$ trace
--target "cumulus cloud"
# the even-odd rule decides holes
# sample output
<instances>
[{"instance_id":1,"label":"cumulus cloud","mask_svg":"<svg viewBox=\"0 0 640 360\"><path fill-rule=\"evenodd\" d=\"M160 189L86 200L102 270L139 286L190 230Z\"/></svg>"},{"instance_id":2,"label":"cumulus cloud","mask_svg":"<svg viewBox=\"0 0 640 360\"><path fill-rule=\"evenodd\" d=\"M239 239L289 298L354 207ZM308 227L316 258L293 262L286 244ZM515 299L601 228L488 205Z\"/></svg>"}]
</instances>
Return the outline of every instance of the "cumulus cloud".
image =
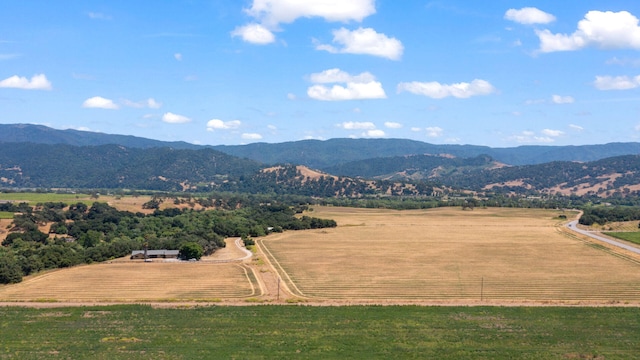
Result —
<instances>
[{"instance_id":1,"label":"cumulus cloud","mask_svg":"<svg viewBox=\"0 0 640 360\"><path fill-rule=\"evenodd\" d=\"M380 82L376 81L374 76L367 72L354 76L338 69L330 69L320 73L310 74L310 80L316 84L308 88L307 95L313 99L325 101L337 101L367 99L381 99L386 98L386 94ZM345 83L345 85L340 85L336 84L331 87L323 85L330 83Z\"/></svg>"},{"instance_id":2,"label":"cumulus cloud","mask_svg":"<svg viewBox=\"0 0 640 360\"><path fill-rule=\"evenodd\" d=\"M13 76L0 81L0 88L12 88L28 90L52 90L52 85L49 81L44 74L37 74L28 79L25 77L20 77L16 75Z\"/></svg>"},{"instance_id":3,"label":"cumulus cloud","mask_svg":"<svg viewBox=\"0 0 640 360\"><path fill-rule=\"evenodd\" d=\"M545 12L533 7L526 7L521 9L510 9L505 13L504 18L508 20L527 25L532 24L546 24L552 22L556 20L555 16Z\"/></svg>"},{"instance_id":4,"label":"cumulus cloud","mask_svg":"<svg viewBox=\"0 0 640 360\"><path fill-rule=\"evenodd\" d=\"M82 105L83 108L92 108L109 109L114 110L120 107L110 99L104 98L105 97L96 96L85 100Z\"/></svg>"},{"instance_id":5,"label":"cumulus cloud","mask_svg":"<svg viewBox=\"0 0 640 360\"><path fill-rule=\"evenodd\" d=\"M370 82L375 80L375 76L368 72L364 72L358 75L351 75L348 73L337 68L326 70L319 73L314 73L309 76L310 81L314 83L320 84L329 83L350 83L348 82L365 83Z\"/></svg>"},{"instance_id":6,"label":"cumulus cloud","mask_svg":"<svg viewBox=\"0 0 640 360\"><path fill-rule=\"evenodd\" d=\"M177 61L182 61L183 59L183 55L180 53L176 53L175 52L174 57Z\"/></svg>"},{"instance_id":7,"label":"cumulus cloud","mask_svg":"<svg viewBox=\"0 0 640 360\"><path fill-rule=\"evenodd\" d=\"M428 127L426 128L427 134L427 136L433 138L440 137L442 136L444 131L442 128L438 127Z\"/></svg>"},{"instance_id":8,"label":"cumulus cloud","mask_svg":"<svg viewBox=\"0 0 640 360\"><path fill-rule=\"evenodd\" d=\"M626 11L615 12L589 11L585 16L585 18L578 23L577 30L572 34L554 34L548 30L537 30L536 33L540 40L540 52L572 51L591 46L603 49L640 49L640 29L638 18Z\"/></svg>"},{"instance_id":9,"label":"cumulus cloud","mask_svg":"<svg viewBox=\"0 0 640 360\"><path fill-rule=\"evenodd\" d=\"M597 89L602 90L625 90L632 89L636 88L640 86L640 75L635 77L623 76L618 76L614 77L610 76L596 76L596 80L594 81L594 85Z\"/></svg>"},{"instance_id":10,"label":"cumulus cloud","mask_svg":"<svg viewBox=\"0 0 640 360\"><path fill-rule=\"evenodd\" d=\"M125 99L121 102L126 106L136 108L146 108L157 109L161 107L162 103L157 102L155 99L151 98L148 99L143 101L136 102L129 100Z\"/></svg>"},{"instance_id":11,"label":"cumulus cloud","mask_svg":"<svg viewBox=\"0 0 640 360\"><path fill-rule=\"evenodd\" d=\"M224 130L236 129L240 127L241 125L241 121L237 120L225 121L218 119L212 119L207 122L207 131Z\"/></svg>"},{"instance_id":12,"label":"cumulus cloud","mask_svg":"<svg viewBox=\"0 0 640 360\"><path fill-rule=\"evenodd\" d=\"M376 126L371 122L344 122L340 124L337 126L346 130L363 130L361 129L372 130L376 128Z\"/></svg>"},{"instance_id":13,"label":"cumulus cloud","mask_svg":"<svg viewBox=\"0 0 640 360\"><path fill-rule=\"evenodd\" d=\"M280 0L253 0L251 7L245 10L247 14L259 20L268 26L273 27L277 27L281 23L291 23L300 18L305 18L320 17L327 21L334 22L362 21L366 17L375 13L375 0L308 0L302 1Z\"/></svg>"},{"instance_id":14,"label":"cumulus cloud","mask_svg":"<svg viewBox=\"0 0 640 360\"><path fill-rule=\"evenodd\" d=\"M345 22L354 21L361 22L364 18L375 13L375 0L307 0L303 1L281 0L253 0L251 6L243 11L255 19L253 23L237 28L232 32L232 36L240 36L244 41L256 44L268 44L275 41L274 31L281 31L280 24L292 23L300 18L320 18L330 22Z\"/></svg>"},{"instance_id":15,"label":"cumulus cloud","mask_svg":"<svg viewBox=\"0 0 640 360\"><path fill-rule=\"evenodd\" d=\"M546 136L537 135L532 131L524 131L520 133L510 136L508 140L514 141L520 143L550 143L555 141L553 136L542 134Z\"/></svg>"},{"instance_id":16,"label":"cumulus cloud","mask_svg":"<svg viewBox=\"0 0 640 360\"><path fill-rule=\"evenodd\" d=\"M544 129L540 132L544 135L550 137L558 137L564 135L564 132L559 130L548 129Z\"/></svg>"},{"instance_id":17,"label":"cumulus cloud","mask_svg":"<svg viewBox=\"0 0 640 360\"><path fill-rule=\"evenodd\" d=\"M261 135L257 133L243 133L241 136L242 139L249 140L259 140L263 138L262 135Z\"/></svg>"},{"instance_id":18,"label":"cumulus cloud","mask_svg":"<svg viewBox=\"0 0 640 360\"><path fill-rule=\"evenodd\" d=\"M405 91L418 95L422 95L436 99L440 99L448 97L467 98L474 96L488 95L495 92L497 90L488 81L476 79L469 83L463 82L449 85L436 82L404 82L399 84L397 88L399 93Z\"/></svg>"},{"instance_id":19,"label":"cumulus cloud","mask_svg":"<svg viewBox=\"0 0 640 360\"><path fill-rule=\"evenodd\" d=\"M569 127L570 128L575 131L576 131L580 132L584 130L585 129L581 126L573 124L570 124Z\"/></svg>"},{"instance_id":20,"label":"cumulus cloud","mask_svg":"<svg viewBox=\"0 0 640 360\"><path fill-rule=\"evenodd\" d=\"M384 126L391 129L398 129L403 127L404 126L400 123L396 122L386 122L385 121Z\"/></svg>"},{"instance_id":21,"label":"cumulus cloud","mask_svg":"<svg viewBox=\"0 0 640 360\"><path fill-rule=\"evenodd\" d=\"M556 104L570 104L575 102L575 100L573 97L569 96L552 95L552 102Z\"/></svg>"},{"instance_id":22,"label":"cumulus cloud","mask_svg":"<svg viewBox=\"0 0 640 360\"><path fill-rule=\"evenodd\" d=\"M168 112L163 115L162 120L164 122L172 124L180 124L187 123L191 122L191 119L185 116L176 114L169 112Z\"/></svg>"},{"instance_id":23,"label":"cumulus cloud","mask_svg":"<svg viewBox=\"0 0 640 360\"><path fill-rule=\"evenodd\" d=\"M363 137L371 137L375 138L387 136L383 130L375 129L371 129L373 130L369 130L362 134Z\"/></svg>"},{"instance_id":24,"label":"cumulus cloud","mask_svg":"<svg viewBox=\"0 0 640 360\"><path fill-rule=\"evenodd\" d=\"M333 31L333 42L340 45L337 47L326 44L321 44L316 46L316 50L323 50L332 53L364 54L382 57L394 60L399 60L403 53L404 47L400 41L395 38L388 37L384 34L378 33L372 28L361 28L351 31L345 28L341 28Z\"/></svg>"},{"instance_id":25,"label":"cumulus cloud","mask_svg":"<svg viewBox=\"0 0 640 360\"><path fill-rule=\"evenodd\" d=\"M275 41L275 35L269 29L259 24L253 23L244 26L238 27L231 32L232 37L241 37L245 41L253 44L264 45L272 43Z\"/></svg>"}]
</instances>

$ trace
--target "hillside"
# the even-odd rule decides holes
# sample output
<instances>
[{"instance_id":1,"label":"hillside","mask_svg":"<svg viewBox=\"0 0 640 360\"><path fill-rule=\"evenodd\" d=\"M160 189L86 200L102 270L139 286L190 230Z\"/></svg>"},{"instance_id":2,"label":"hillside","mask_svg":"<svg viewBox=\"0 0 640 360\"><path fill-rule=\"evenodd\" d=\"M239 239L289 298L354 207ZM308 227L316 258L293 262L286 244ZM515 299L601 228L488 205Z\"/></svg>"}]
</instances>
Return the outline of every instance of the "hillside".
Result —
<instances>
[{"instance_id":1,"label":"hillside","mask_svg":"<svg viewBox=\"0 0 640 360\"><path fill-rule=\"evenodd\" d=\"M260 168L259 164L251 160L241 159L210 149L192 150L182 150L167 148L136 149L115 145L87 146L53 145L22 143L4 144L0 143L0 186L39 188L124 188L162 190L184 190L201 185L222 184L235 179L254 174Z\"/></svg>"},{"instance_id":2,"label":"hillside","mask_svg":"<svg viewBox=\"0 0 640 360\"><path fill-rule=\"evenodd\" d=\"M184 142L167 142L139 137L124 135L107 134L95 132L70 129L64 130L59 130L41 125L25 124L0 124L0 143L4 143L27 142L41 144L61 144L77 146L91 146L113 144L121 145L126 147L133 148L169 147L177 149L197 149L202 147Z\"/></svg>"}]
</instances>

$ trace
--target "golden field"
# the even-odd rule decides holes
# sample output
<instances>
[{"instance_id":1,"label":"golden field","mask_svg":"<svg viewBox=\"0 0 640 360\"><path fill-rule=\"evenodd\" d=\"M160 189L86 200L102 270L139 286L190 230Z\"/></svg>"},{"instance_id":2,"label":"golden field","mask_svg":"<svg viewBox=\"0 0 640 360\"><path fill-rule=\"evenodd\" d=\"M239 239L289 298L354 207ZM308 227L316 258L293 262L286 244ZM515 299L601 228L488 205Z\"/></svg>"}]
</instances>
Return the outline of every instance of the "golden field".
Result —
<instances>
[{"instance_id":1,"label":"golden field","mask_svg":"<svg viewBox=\"0 0 640 360\"><path fill-rule=\"evenodd\" d=\"M459 207L412 211L332 208L315 208L312 216L335 219L338 223L338 228L298 232L288 232L269 237L259 242L294 294L312 299L458 300L609 301L640 301L640 266L637 260L575 237L563 235L558 218L561 212L548 210L492 208L462 211ZM570 218L577 214L567 213Z\"/></svg>"},{"instance_id":2,"label":"golden field","mask_svg":"<svg viewBox=\"0 0 640 360\"><path fill-rule=\"evenodd\" d=\"M217 264L204 262L194 263L171 263L130 261L86 265L52 271L26 278L22 283L12 285L0 286L0 301L44 301L67 302L134 302L173 301L218 301L222 299L238 299L260 295L261 292L250 269L240 264Z\"/></svg>"},{"instance_id":3,"label":"golden field","mask_svg":"<svg viewBox=\"0 0 640 360\"><path fill-rule=\"evenodd\" d=\"M374 302L395 303L440 301L505 303L523 301L544 302L589 301L640 303L640 258L614 250L571 234L561 226L560 212L548 210L493 208L462 211L459 207L404 211L324 207L315 207L310 216L337 220L338 228L303 231L291 231L258 239L259 251L252 262L216 263L241 258L244 254L229 242L226 248L198 263L157 262L147 263L125 260L62 269L28 277L20 284L0 286L0 301L115 302L200 302L215 301L232 302L292 300L285 287L296 297L311 302ZM282 292L278 293L276 274L282 278ZM567 212L569 219L578 214Z\"/></svg>"}]
</instances>

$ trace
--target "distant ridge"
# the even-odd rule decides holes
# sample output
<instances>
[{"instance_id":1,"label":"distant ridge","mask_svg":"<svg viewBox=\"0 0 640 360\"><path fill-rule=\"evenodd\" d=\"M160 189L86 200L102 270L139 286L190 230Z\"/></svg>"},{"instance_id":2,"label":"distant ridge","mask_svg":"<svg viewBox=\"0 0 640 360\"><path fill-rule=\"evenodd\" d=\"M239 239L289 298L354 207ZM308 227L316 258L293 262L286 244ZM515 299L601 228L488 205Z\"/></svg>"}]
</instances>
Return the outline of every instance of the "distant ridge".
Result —
<instances>
[{"instance_id":1,"label":"distant ridge","mask_svg":"<svg viewBox=\"0 0 640 360\"><path fill-rule=\"evenodd\" d=\"M44 144L62 144L76 146L95 146L113 144L133 148L139 148L170 147L176 149L197 149L202 147L184 142L180 141L174 142L167 142L128 135L119 135L77 130L72 129L60 130L41 125L25 124L0 124L0 141L5 143L10 142L14 143L25 142Z\"/></svg>"},{"instance_id":2,"label":"distant ridge","mask_svg":"<svg viewBox=\"0 0 640 360\"><path fill-rule=\"evenodd\" d=\"M303 165L316 169L325 170L337 165L370 159L412 155L439 155L446 154L461 158L473 158L483 155L487 155L499 162L510 165L532 165L558 161L588 162L618 156L640 154L640 143L636 142L573 146L545 146L531 145L507 148L495 148L473 145L437 145L409 139L354 139L306 140L277 143L255 143L244 145L232 145L202 146L180 141L168 142L133 136L108 134L86 131L53 129L42 125L22 124L0 124L0 143L12 143L27 142L43 144L62 144L76 146L95 146L111 144L143 149L162 147L177 149L194 149L211 148L233 156L250 159L265 164L288 164Z\"/></svg>"}]
</instances>

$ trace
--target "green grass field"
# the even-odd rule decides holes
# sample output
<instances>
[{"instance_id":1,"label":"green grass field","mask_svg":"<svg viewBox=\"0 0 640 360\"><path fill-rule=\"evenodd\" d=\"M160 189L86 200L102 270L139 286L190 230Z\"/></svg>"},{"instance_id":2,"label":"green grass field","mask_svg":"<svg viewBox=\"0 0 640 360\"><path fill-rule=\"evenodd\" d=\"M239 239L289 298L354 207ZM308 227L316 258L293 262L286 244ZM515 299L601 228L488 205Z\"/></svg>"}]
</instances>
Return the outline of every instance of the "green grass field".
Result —
<instances>
[{"instance_id":1,"label":"green grass field","mask_svg":"<svg viewBox=\"0 0 640 360\"><path fill-rule=\"evenodd\" d=\"M0 219L13 219L14 214L10 212L6 212L0 211Z\"/></svg>"},{"instance_id":2,"label":"green grass field","mask_svg":"<svg viewBox=\"0 0 640 360\"><path fill-rule=\"evenodd\" d=\"M631 242L636 244L640 244L640 232L605 232L606 235L623 240Z\"/></svg>"},{"instance_id":3,"label":"green grass field","mask_svg":"<svg viewBox=\"0 0 640 360\"><path fill-rule=\"evenodd\" d=\"M627 359L640 358L640 308L483 307L352 306L348 307L264 306L236 307L207 307L184 309L154 309L149 306L124 306L39 309L11 307L0 308L0 359L288 359L292 358L311 359L396 359Z\"/></svg>"}]
</instances>

